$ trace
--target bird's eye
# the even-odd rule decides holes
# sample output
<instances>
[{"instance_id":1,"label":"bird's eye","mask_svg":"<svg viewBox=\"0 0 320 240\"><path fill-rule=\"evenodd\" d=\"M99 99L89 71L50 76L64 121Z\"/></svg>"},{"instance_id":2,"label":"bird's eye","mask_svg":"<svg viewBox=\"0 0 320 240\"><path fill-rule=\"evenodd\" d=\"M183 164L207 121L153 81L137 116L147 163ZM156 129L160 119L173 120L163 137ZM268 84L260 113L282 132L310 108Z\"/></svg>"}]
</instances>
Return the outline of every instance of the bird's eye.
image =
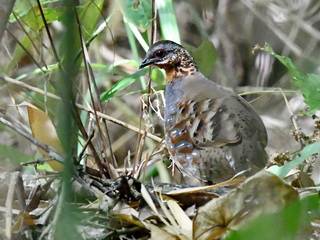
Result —
<instances>
[{"instance_id":1,"label":"bird's eye","mask_svg":"<svg viewBox=\"0 0 320 240\"><path fill-rule=\"evenodd\" d=\"M166 52L165 50L161 49L158 50L154 52L154 57L157 58L163 58L165 56Z\"/></svg>"}]
</instances>

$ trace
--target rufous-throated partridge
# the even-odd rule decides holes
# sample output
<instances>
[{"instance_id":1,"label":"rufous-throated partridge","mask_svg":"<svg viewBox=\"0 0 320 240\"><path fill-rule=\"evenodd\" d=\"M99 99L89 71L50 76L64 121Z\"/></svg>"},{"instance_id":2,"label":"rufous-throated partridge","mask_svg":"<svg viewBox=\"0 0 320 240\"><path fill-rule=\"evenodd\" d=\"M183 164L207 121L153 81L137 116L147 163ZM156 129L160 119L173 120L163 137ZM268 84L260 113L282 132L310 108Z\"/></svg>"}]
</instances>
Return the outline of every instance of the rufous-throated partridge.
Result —
<instances>
[{"instance_id":1,"label":"rufous-throated partridge","mask_svg":"<svg viewBox=\"0 0 320 240\"><path fill-rule=\"evenodd\" d=\"M178 167L186 174L197 178L208 183L219 182L229 179L239 173L249 176L266 166L267 156L265 149L267 142L267 135L265 127L261 119L254 109L245 99L212 81L208 79L200 72L191 55L180 45L174 42L165 40L152 44L139 68L151 65L164 69L166 73L166 92L165 96L166 102L164 114L165 124L165 136L167 148Z\"/></svg>"}]
</instances>

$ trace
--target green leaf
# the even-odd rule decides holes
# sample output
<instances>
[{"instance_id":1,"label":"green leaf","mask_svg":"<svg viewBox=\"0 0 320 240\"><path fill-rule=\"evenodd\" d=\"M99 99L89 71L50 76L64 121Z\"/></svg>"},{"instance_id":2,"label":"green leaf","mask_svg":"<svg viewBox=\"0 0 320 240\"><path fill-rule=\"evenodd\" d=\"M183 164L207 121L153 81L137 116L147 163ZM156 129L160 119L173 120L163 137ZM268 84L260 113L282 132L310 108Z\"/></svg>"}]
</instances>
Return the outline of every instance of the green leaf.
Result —
<instances>
[{"instance_id":1,"label":"green leaf","mask_svg":"<svg viewBox=\"0 0 320 240\"><path fill-rule=\"evenodd\" d=\"M106 101L110 99L117 93L133 83L140 77L145 75L148 71L148 68L144 68L137 71L137 72L124 78L114 85L109 91L102 93L100 98L102 102L103 101Z\"/></svg>"},{"instance_id":2,"label":"green leaf","mask_svg":"<svg viewBox=\"0 0 320 240\"><path fill-rule=\"evenodd\" d=\"M27 14L22 16L21 18L24 23L26 23L27 26L34 30L40 30L44 27L44 23L39 9L38 6L36 6L27 13ZM53 21L62 19L61 18L62 12L58 9L50 8L46 8L42 6L42 10L44 14L46 21L48 24L52 22Z\"/></svg>"},{"instance_id":3,"label":"green leaf","mask_svg":"<svg viewBox=\"0 0 320 240\"><path fill-rule=\"evenodd\" d=\"M300 88L306 104L309 106L310 110L308 113L310 115L314 114L316 110L320 110L320 76L318 75L313 74L309 74L305 77L304 82L305 80L306 84L302 83L301 84Z\"/></svg>"},{"instance_id":4,"label":"green leaf","mask_svg":"<svg viewBox=\"0 0 320 240\"><path fill-rule=\"evenodd\" d=\"M161 1L157 2L158 7L159 21L162 34L164 39L166 39L174 41L178 43L180 43L180 36L177 22L172 0L165 0Z\"/></svg>"},{"instance_id":5,"label":"green leaf","mask_svg":"<svg viewBox=\"0 0 320 240\"><path fill-rule=\"evenodd\" d=\"M103 7L104 0L97 0L93 1L89 0L91 1L85 1L78 7L79 11L79 15L81 23L81 27L84 29L83 34L85 40L89 39L92 35L97 26L97 22L101 16L102 7Z\"/></svg>"},{"instance_id":6,"label":"green leaf","mask_svg":"<svg viewBox=\"0 0 320 240\"><path fill-rule=\"evenodd\" d=\"M214 66L217 59L217 52L214 46L211 41L210 41L206 38L199 47L195 49L190 47L186 47L186 48L194 58L198 66L200 71L207 77L212 73L213 69Z\"/></svg>"},{"instance_id":7,"label":"green leaf","mask_svg":"<svg viewBox=\"0 0 320 240\"><path fill-rule=\"evenodd\" d=\"M151 23L152 19L152 8L151 1L149 0L116 0L119 4L120 9L123 15L127 20L129 22L136 26L140 31L144 32L148 28Z\"/></svg>"},{"instance_id":8,"label":"green leaf","mask_svg":"<svg viewBox=\"0 0 320 240\"><path fill-rule=\"evenodd\" d=\"M232 232L225 240L245 240L249 239L270 240L285 240L298 239L297 233L303 233L303 230L310 225L311 220L315 217L314 215L318 212L319 206L319 197L316 195L312 195L300 200L298 200L286 207L281 211L277 213L271 214L266 214L262 215L249 223L243 228L237 231Z\"/></svg>"},{"instance_id":9,"label":"green leaf","mask_svg":"<svg viewBox=\"0 0 320 240\"><path fill-rule=\"evenodd\" d=\"M284 178L288 173L290 170L296 167L301 164L305 161L305 159L314 154L320 152L320 142L316 142L314 143L309 145L304 148L300 153L300 155L293 160L284 164L283 166L277 166L275 165L267 169L270 172L280 177L280 178Z\"/></svg>"},{"instance_id":10,"label":"green leaf","mask_svg":"<svg viewBox=\"0 0 320 240\"><path fill-rule=\"evenodd\" d=\"M309 74L305 76L301 74L297 68L293 63L290 58L276 54L273 50L270 45L266 44L263 50L269 53L278 59L289 71L289 72L293 79L292 78L292 83L299 88L302 93L305 102L308 106L310 111L306 113L308 114L314 114L315 111L320 109L320 76L318 75L313 74Z\"/></svg>"}]
</instances>

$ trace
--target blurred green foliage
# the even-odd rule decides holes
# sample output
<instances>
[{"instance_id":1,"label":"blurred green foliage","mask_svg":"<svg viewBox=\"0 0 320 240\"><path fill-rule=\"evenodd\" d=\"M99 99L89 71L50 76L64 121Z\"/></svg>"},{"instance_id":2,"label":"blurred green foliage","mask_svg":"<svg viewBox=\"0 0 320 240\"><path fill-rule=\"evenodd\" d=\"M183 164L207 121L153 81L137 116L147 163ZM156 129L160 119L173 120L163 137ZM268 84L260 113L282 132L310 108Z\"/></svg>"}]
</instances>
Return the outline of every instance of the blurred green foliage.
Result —
<instances>
[{"instance_id":1,"label":"blurred green foliage","mask_svg":"<svg viewBox=\"0 0 320 240\"><path fill-rule=\"evenodd\" d=\"M308 74L304 75L300 73L300 72L290 58L280 55L275 53L270 45L267 43L263 49L267 52L276 57L288 70L292 78L291 81L296 87L298 87L301 92L305 102L308 105L309 109L306 113L310 115L314 115L315 111L320 110L320 75L312 74Z\"/></svg>"}]
</instances>

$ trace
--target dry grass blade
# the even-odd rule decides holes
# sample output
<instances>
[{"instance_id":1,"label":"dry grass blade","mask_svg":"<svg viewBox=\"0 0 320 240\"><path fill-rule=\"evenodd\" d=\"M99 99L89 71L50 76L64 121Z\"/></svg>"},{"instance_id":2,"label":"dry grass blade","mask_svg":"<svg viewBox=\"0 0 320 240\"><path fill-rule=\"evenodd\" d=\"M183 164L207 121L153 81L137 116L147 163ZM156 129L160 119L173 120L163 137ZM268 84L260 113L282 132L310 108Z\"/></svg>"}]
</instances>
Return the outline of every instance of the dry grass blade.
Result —
<instances>
[{"instance_id":1,"label":"dry grass blade","mask_svg":"<svg viewBox=\"0 0 320 240\"><path fill-rule=\"evenodd\" d=\"M11 239L12 237L12 230L11 232L12 224L12 211L13 207L14 193L18 177L19 173L17 172L12 175L11 176L9 184L8 192L6 202L6 226L5 230L7 239Z\"/></svg>"},{"instance_id":2,"label":"dry grass blade","mask_svg":"<svg viewBox=\"0 0 320 240\"><path fill-rule=\"evenodd\" d=\"M144 199L155 215L157 217L166 225L162 229L150 223L147 223L153 237L157 233L161 235L168 235L172 237L174 236L179 239L187 240L192 239L191 235L192 231L192 223L190 219L184 212L176 202L172 200L164 201L160 192L157 196L158 202L160 206L160 209L163 214L159 212L150 195L144 187L142 186L141 193ZM166 234L163 232L165 230Z\"/></svg>"},{"instance_id":3,"label":"dry grass blade","mask_svg":"<svg viewBox=\"0 0 320 240\"><path fill-rule=\"evenodd\" d=\"M170 210L178 223L180 228L184 231L187 231L183 233L188 236L191 237L192 227L192 222L191 220L181 208L177 203L177 202L172 200L168 200L167 203Z\"/></svg>"},{"instance_id":4,"label":"dry grass blade","mask_svg":"<svg viewBox=\"0 0 320 240\"><path fill-rule=\"evenodd\" d=\"M228 180L220 183L208 186L194 187L185 188L172 191L171 191L166 194L171 195L177 195L183 193L194 193L201 192L209 190L218 189L216 188L224 187L232 185L236 185L243 182L246 179L242 178L236 178L234 179Z\"/></svg>"}]
</instances>

